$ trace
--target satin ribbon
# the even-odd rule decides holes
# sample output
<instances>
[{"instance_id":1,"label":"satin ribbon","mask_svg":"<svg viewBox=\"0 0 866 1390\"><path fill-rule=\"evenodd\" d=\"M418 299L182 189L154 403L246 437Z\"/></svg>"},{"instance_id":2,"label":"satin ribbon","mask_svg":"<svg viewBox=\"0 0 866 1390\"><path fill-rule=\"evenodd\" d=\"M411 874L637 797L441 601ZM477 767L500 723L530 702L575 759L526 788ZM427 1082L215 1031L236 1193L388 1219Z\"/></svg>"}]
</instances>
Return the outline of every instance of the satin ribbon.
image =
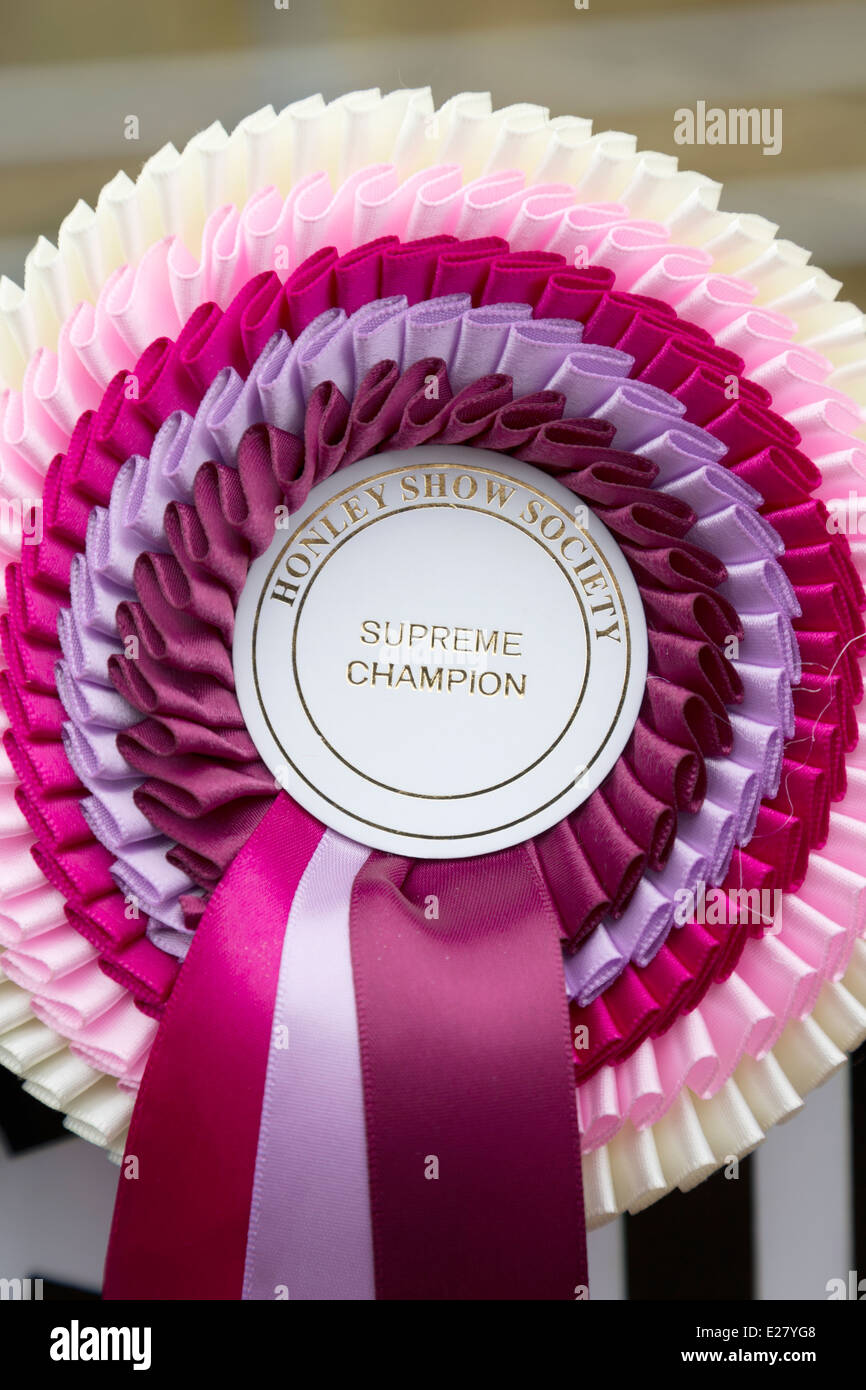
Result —
<instances>
[{"instance_id":1,"label":"satin ribbon","mask_svg":"<svg viewBox=\"0 0 866 1390\"><path fill-rule=\"evenodd\" d=\"M243 1297L249 1301L287 1297L294 1301L355 1301L375 1298L360 1052L349 940L349 907L354 878L370 851L328 829L318 844L296 892L289 915L282 954L262 1110L246 1258Z\"/></svg>"},{"instance_id":2,"label":"satin ribbon","mask_svg":"<svg viewBox=\"0 0 866 1390\"><path fill-rule=\"evenodd\" d=\"M281 793L221 882L202 918L147 1066L125 1154L106 1269L107 1299L371 1298L374 1284L379 1299L574 1299L587 1284L579 1138L558 924L530 845L474 860L416 864L363 850L322 827Z\"/></svg>"},{"instance_id":3,"label":"satin ribbon","mask_svg":"<svg viewBox=\"0 0 866 1390\"><path fill-rule=\"evenodd\" d=\"M558 926L531 842L506 851L467 860L415 862L373 853L355 879L350 924L365 1095L377 1298L389 1300L574 1299L587 1284L583 1199L572 1056Z\"/></svg>"},{"instance_id":4,"label":"satin ribbon","mask_svg":"<svg viewBox=\"0 0 866 1390\"><path fill-rule=\"evenodd\" d=\"M198 929L150 1055L134 1113L119 1184L105 1273L104 1294L107 1299L232 1300L241 1298L265 1074L271 1040L276 988L288 913L298 884L324 832L323 827L281 792L213 894Z\"/></svg>"}]
</instances>

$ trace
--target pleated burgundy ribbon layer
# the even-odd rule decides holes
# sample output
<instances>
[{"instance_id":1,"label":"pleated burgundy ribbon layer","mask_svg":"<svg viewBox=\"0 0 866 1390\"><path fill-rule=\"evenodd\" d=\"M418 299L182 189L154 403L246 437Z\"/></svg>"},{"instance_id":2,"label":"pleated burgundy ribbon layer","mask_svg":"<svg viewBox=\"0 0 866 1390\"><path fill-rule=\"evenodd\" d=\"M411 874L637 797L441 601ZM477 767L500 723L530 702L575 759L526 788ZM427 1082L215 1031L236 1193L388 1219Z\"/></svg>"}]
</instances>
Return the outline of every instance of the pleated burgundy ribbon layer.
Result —
<instances>
[{"instance_id":1,"label":"pleated burgundy ribbon layer","mask_svg":"<svg viewBox=\"0 0 866 1390\"><path fill-rule=\"evenodd\" d=\"M674 391L688 407L688 418L697 423L713 422L719 435L729 446L729 465L746 469L750 459L749 450L765 442L767 449L783 449L796 460L796 434L789 428L787 433L766 410L767 393L747 382L742 382L744 401L726 411L720 398L719 371L725 365L738 372L743 365L729 355L726 363L717 349L704 348L686 324L676 322L676 331L693 337L689 351L683 351L682 342L672 343L674 324L670 311L657 311L662 322L653 322L654 307L648 302L610 292L610 288L589 284L591 276L572 278L565 271L557 275L556 291L585 298L578 309L577 301L569 308L586 323L586 340L613 339L624 348L634 346L630 338L636 325L640 339L658 339L651 353L657 353L652 363L643 351L636 354L635 372L642 365L650 367L644 378ZM116 392L96 418L91 436L96 474L89 476L81 454L72 448L65 462L80 501L85 503L77 514L75 490L58 506L60 468L54 470L49 480L46 496L50 535L61 543L59 552L40 552L48 570L38 578L46 578L53 597L41 610L33 601L33 586L28 596L9 585L13 601L36 630L51 632L55 615L54 598L64 590L64 566L71 551L80 545L81 529L90 501L101 499L104 480L115 457L144 445L148 435L150 418L160 410L156 392L150 402L151 416L145 406L137 420L130 414L121 421L122 405ZM234 307L239 324L241 315L248 328L255 321L251 342L243 338L244 352L233 355L229 347L229 314L222 319L210 311L190 321L174 361L173 374L163 375L162 389L183 394L190 381L182 375L188 371L192 380L196 378L193 362L207 374L212 350L216 355L213 360L230 358L242 372L245 358L256 334L264 331L267 317L276 305L277 323L282 324L290 306L289 295L277 305L279 293L264 306L273 282L262 276L260 287L251 282ZM550 312L552 303L542 285L553 286L552 272L560 262L554 257L502 256L500 246L492 247L473 272L473 293L484 302L525 296L533 301L537 313ZM442 247L445 239L439 239L439 244L400 249L390 248L379 264L380 287L384 289L388 274L399 264L401 274L419 275L419 293L435 288L441 289L438 278L441 271L450 270L461 275L471 266L463 247L460 261ZM789 564L794 570L799 559L804 566L815 559L814 548L825 519L814 504L802 502L797 495L775 498L770 508L785 508L784 515L776 510L772 518L789 549ZM303 311L292 301L302 318L310 314L312 301L308 295L318 275L314 257L303 276L292 277L291 293L304 298ZM399 901L383 916L390 920L399 940L404 940L406 924L414 919L405 902ZM149 371L142 374L147 394L150 383L159 381L162 366L170 361L172 349L160 350L148 361ZM223 903L219 888L203 919L207 941L214 935L210 924L217 919L217 942ZM385 1259L399 1260L399 1231L393 1228L387 1236L377 1231L377 1256L380 1249L392 1252ZM331 299L333 277L339 278L336 262L328 259L329 253L322 258L323 288L326 298ZM202 947L193 959L218 972L220 961L218 948L212 959L211 947ZM841 547L827 543L827 550L842 567L841 578L848 579ZM670 978L665 988L674 1009L680 993L676 979ZM243 865L246 872L249 862L243 849L228 873L226 882L233 881L234 870ZM823 664L836 653L827 642L814 652ZM521 920L522 904L506 891L505 902L513 902L516 915ZM687 964L694 979L701 975L700 961L696 958ZM445 1146L454 1143L454 1134L446 1127L440 1131ZM408 1101L404 1116L410 1130L416 1116ZM389 1174L387 1180L398 1192L402 1174ZM45 705L46 722L54 730L54 710ZM259 844L256 832L246 847L252 854ZM280 897L278 892L268 906L278 912ZM855 612L862 595L857 591L851 595ZM808 489L810 482L805 473L798 486ZM37 692L52 700L50 689L41 691L37 680ZM259 287L262 292L262 314L258 314ZM110 436L119 453L105 445ZM359 977L364 974L364 961L358 960ZM257 315L246 313L255 300ZM26 574L28 563L25 555L24 573L29 580L37 574ZM191 406L196 392L191 388L188 393ZM421 937L409 943L417 951ZM405 1277L414 1277L408 1265L404 1269ZM496 1016L495 992L490 1007ZM381 878L376 883L377 891L384 890ZM375 970L370 994L375 996ZM434 284L426 285L428 270ZM256 954L253 950L249 963L255 963ZM68 545L63 553L64 530ZM88 873L101 865L88 865ZM543 919L536 906L535 918ZM395 889L396 883L390 878L386 880ZM249 1153L248 1135L243 1140ZM177 1017L172 1005L169 1016ZM365 1063L370 1066L370 1048ZM370 1095L374 1096L372 1073ZM394 1063L392 1054L384 1061ZM257 1040L253 1029L252 1046Z\"/></svg>"},{"instance_id":2,"label":"pleated burgundy ribbon layer","mask_svg":"<svg viewBox=\"0 0 866 1390\"><path fill-rule=\"evenodd\" d=\"M311 396L305 439L266 425L253 427L240 443L237 469L205 464L195 479L194 505L170 504L164 522L173 555L142 553L133 572L139 602L120 604L117 616L120 633L137 638L135 661L113 656L107 665L117 689L147 720L120 735L119 747L129 763L148 777L134 796L140 811L175 843L168 857L206 890L218 880L274 795L273 779L256 755L245 761L210 755L205 760L176 750L161 755L148 746L155 721L178 715L227 735L242 730L242 718L233 693L230 653L231 613L244 580L247 558L270 542L274 504L285 503L294 511L315 483L369 451L407 445L405 415L424 395L424 382L437 376L436 434L429 423L423 438L452 443L457 432L465 442L515 452L588 499L618 539L631 538L639 555L683 548L711 573L713 557L682 540L695 518L678 500L650 490L656 466L636 456L585 442L594 431L604 438L602 421L561 420L565 400L550 391L512 401L509 378L487 378L452 396L443 362L430 358L417 362L402 375L387 361L372 368L351 409L333 383L324 383ZM721 653L717 639L672 612L668 617L664 680L652 675L637 732L619 772L562 825L561 833L538 838L541 865L559 909L563 937L579 941L606 910L622 911L654 848L654 867L662 866L671 847L674 809L699 806L706 786L704 757L730 751L730 727L725 705L741 698L735 670ZM718 617L718 631L737 631L737 615L710 590L705 602ZM381 397L379 430L355 428L371 400ZM475 409L480 438L461 427L462 409ZM641 584L641 594L671 598L650 580ZM322 434L333 436L336 416L341 441L324 448ZM646 615L653 638L663 640L652 611ZM704 677L702 663L712 663L713 684ZM547 440L548 423L558 431L556 440ZM660 795L645 789L652 780Z\"/></svg>"},{"instance_id":3,"label":"pleated burgundy ribbon layer","mask_svg":"<svg viewBox=\"0 0 866 1390\"><path fill-rule=\"evenodd\" d=\"M763 510L775 526L790 526L783 564L801 601L818 567L832 577L850 609L845 619L859 631L862 596L844 536L828 534L820 504L803 502L818 477L813 465L797 448L797 431L766 409L767 392L740 378L741 401L726 400L722 373L743 371L741 359L716 347L708 334L680 318L664 302L613 290L614 274L601 266L573 270L551 253L510 253L501 237L461 243L441 235L401 246L393 237L382 238L339 258L331 247L314 254L282 286L273 272L257 276L244 286L224 313L211 303L197 308L175 343L158 338L135 363L139 399L126 396L127 372L113 379L98 410L81 416L65 455L56 457L45 479L45 541L23 552L21 566L10 566L7 577L15 634L2 624L3 644L19 690L4 679L1 692L19 741L25 738L37 754L57 752L46 779L55 795L80 797L84 791L64 759L59 740L63 714L51 677L45 683L15 658L37 643L50 665L57 656L57 613L68 599L70 557L82 547L91 506L106 501L117 465L133 452L148 452L156 430L172 409L193 409L218 369L230 362L243 375L276 328L285 327L295 336L314 316L340 301L351 311L373 294L405 293L410 301L466 289L478 303L526 299L537 316L566 315L584 323L583 341L615 345L635 357L631 375L671 390L687 407L687 420L707 424L729 447L727 467L758 484L766 499ZM70 895L69 918L101 951L100 967L133 991L140 1008L159 1015L172 987L178 966L143 937L144 924L129 918L109 872L112 856L89 840L82 817L73 814L69 827L73 876L57 876L58 886ZM838 673L823 674L843 651L850 666L853 655L833 633L807 633L799 626L798 639L809 668L795 696L800 744L809 762L827 762L833 729L815 725L830 716L842 727L848 749L857 738L850 697ZM623 1028L608 1011L589 1020L593 1035L606 1038L604 1054L624 1043ZM737 854L737 877L758 881L747 856ZM43 855L39 865L52 877L55 862ZM640 1031L645 1037L652 1008L649 1000ZM619 990L638 985L630 971Z\"/></svg>"}]
</instances>

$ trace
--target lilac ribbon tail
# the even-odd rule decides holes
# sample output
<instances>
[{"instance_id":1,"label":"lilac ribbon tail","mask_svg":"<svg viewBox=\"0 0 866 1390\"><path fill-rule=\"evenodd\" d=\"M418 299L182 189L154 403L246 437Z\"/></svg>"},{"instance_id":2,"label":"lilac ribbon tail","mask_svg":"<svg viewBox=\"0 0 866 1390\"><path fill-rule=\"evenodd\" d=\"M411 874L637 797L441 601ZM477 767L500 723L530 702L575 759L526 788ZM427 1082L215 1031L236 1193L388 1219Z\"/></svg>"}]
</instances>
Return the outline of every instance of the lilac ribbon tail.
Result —
<instances>
[{"instance_id":1,"label":"lilac ribbon tail","mask_svg":"<svg viewBox=\"0 0 866 1390\"><path fill-rule=\"evenodd\" d=\"M261 1120L246 1259L243 1298L342 1301L375 1299L364 1113L357 1022L349 940L349 909L354 878L371 851L328 829L318 844L292 901L281 959Z\"/></svg>"}]
</instances>

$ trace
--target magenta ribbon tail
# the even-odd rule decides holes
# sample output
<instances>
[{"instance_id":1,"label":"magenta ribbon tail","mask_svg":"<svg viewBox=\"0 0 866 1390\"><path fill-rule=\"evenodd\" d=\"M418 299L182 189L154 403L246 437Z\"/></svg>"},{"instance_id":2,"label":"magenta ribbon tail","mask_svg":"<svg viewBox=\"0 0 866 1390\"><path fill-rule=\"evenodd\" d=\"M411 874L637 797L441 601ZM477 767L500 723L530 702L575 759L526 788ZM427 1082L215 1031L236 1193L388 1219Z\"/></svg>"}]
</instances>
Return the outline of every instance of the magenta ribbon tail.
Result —
<instances>
[{"instance_id":1,"label":"magenta ribbon tail","mask_svg":"<svg viewBox=\"0 0 866 1390\"><path fill-rule=\"evenodd\" d=\"M217 887L200 922L152 1050L134 1113L120 1178L106 1266L104 1296L109 1299L234 1300L242 1298L249 1218L276 988L287 919L299 883L324 832L322 826L281 792Z\"/></svg>"},{"instance_id":2,"label":"magenta ribbon tail","mask_svg":"<svg viewBox=\"0 0 866 1390\"><path fill-rule=\"evenodd\" d=\"M354 881L350 925L364 1091L377 1300L557 1300L584 1297L587 1281L585 1231L573 1061L558 923L531 844L466 861L414 861L373 853Z\"/></svg>"}]
</instances>

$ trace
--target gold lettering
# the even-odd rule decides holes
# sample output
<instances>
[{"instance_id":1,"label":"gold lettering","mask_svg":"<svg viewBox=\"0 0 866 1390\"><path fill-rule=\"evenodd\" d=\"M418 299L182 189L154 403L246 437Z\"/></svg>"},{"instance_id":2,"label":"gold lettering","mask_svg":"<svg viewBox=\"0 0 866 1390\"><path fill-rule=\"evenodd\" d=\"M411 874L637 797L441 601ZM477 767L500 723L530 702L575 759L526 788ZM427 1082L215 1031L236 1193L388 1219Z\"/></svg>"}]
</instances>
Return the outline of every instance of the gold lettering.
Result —
<instances>
[{"instance_id":1,"label":"gold lettering","mask_svg":"<svg viewBox=\"0 0 866 1390\"><path fill-rule=\"evenodd\" d=\"M587 585L595 583L597 581L601 581L603 587L604 582L599 570L595 570L594 572L586 576L580 578L581 585L587 593L591 593L592 590L587 589ZM575 568L575 573L578 573Z\"/></svg>"},{"instance_id":2,"label":"gold lettering","mask_svg":"<svg viewBox=\"0 0 866 1390\"><path fill-rule=\"evenodd\" d=\"M296 552L289 556L285 563L285 567L288 573L297 578L302 578L308 573L311 567L311 562L308 556L300 552ZM300 570L292 567L293 562L302 562L305 567Z\"/></svg>"},{"instance_id":3,"label":"gold lettering","mask_svg":"<svg viewBox=\"0 0 866 1390\"><path fill-rule=\"evenodd\" d=\"M434 668L432 675L429 667L421 667L419 675L419 688L422 690L426 688L431 690L436 689L441 692L443 679L443 668Z\"/></svg>"},{"instance_id":4,"label":"gold lettering","mask_svg":"<svg viewBox=\"0 0 866 1390\"><path fill-rule=\"evenodd\" d=\"M315 546L326 547L330 545L330 541L325 537L321 536L313 527L310 534L300 538L300 544L307 547L315 555Z\"/></svg>"},{"instance_id":5,"label":"gold lettering","mask_svg":"<svg viewBox=\"0 0 866 1390\"><path fill-rule=\"evenodd\" d=\"M477 484L474 478L468 474L462 474L453 480L452 489L454 494L459 500L466 501L471 500L475 495L477 491ZM469 483L469 491L461 491L459 485L464 482Z\"/></svg>"},{"instance_id":6,"label":"gold lettering","mask_svg":"<svg viewBox=\"0 0 866 1390\"><path fill-rule=\"evenodd\" d=\"M593 613L614 613L616 609L612 598L608 597L604 602L590 606Z\"/></svg>"},{"instance_id":7,"label":"gold lettering","mask_svg":"<svg viewBox=\"0 0 866 1390\"><path fill-rule=\"evenodd\" d=\"M326 514L321 520L321 524L331 535L335 539L343 532L347 529L349 523L345 522L337 529Z\"/></svg>"},{"instance_id":8,"label":"gold lettering","mask_svg":"<svg viewBox=\"0 0 866 1390\"><path fill-rule=\"evenodd\" d=\"M525 521L531 525L537 523L541 508L541 503L534 499L530 499L527 503L525 511L520 514L520 519Z\"/></svg>"},{"instance_id":9,"label":"gold lettering","mask_svg":"<svg viewBox=\"0 0 866 1390\"><path fill-rule=\"evenodd\" d=\"M582 551L586 551L587 547L582 537L578 536L571 536L564 541L560 547L560 553L567 558L567 548L577 542L580 546Z\"/></svg>"},{"instance_id":10,"label":"gold lettering","mask_svg":"<svg viewBox=\"0 0 866 1390\"><path fill-rule=\"evenodd\" d=\"M402 500L407 501L418 497L419 491L417 481L413 475L405 475L401 480L401 492Z\"/></svg>"},{"instance_id":11,"label":"gold lettering","mask_svg":"<svg viewBox=\"0 0 866 1390\"><path fill-rule=\"evenodd\" d=\"M562 517L552 514L548 514L541 523L540 528L541 533L546 539L555 540L559 539L564 534L565 528L565 522ZM551 529L550 523L552 523L558 529Z\"/></svg>"},{"instance_id":12,"label":"gold lettering","mask_svg":"<svg viewBox=\"0 0 866 1390\"><path fill-rule=\"evenodd\" d=\"M362 508L358 496L353 496L344 500L341 504L350 521L354 523L362 519L368 515L366 508Z\"/></svg>"},{"instance_id":13,"label":"gold lettering","mask_svg":"<svg viewBox=\"0 0 866 1390\"><path fill-rule=\"evenodd\" d=\"M392 690L402 686L415 690L448 693L462 690L464 694L491 697L499 694L525 696L527 676L500 673L486 667L480 671L450 664L446 659L441 666L420 666L417 659L401 665L375 662L370 666L361 660L350 660L347 667L347 679L351 685L380 685ZM380 645L392 648L439 649L447 652L497 654L511 659L522 657L522 640L524 633L520 631L431 625L421 622L366 619L360 625L359 640L366 645ZM292 603L296 587L281 581L288 593L286 601ZM605 635L612 636L612 628Z\"/></svg>"},{"instance_id":14,"label":"gold lettering","mask_svg":"<svg viewBox=\"0 0 866 1390\"><path fill-rule=\"evenodd\" d=\"M581 571L590 567L596 563L595 559L592 557L579 564L572 567L572 571L575 575L579 575Z\"/></svg>"},{"instance_id":15,"label":"gold lettering","mask_svg":"<svg viewBox=\"0 0 866 1390\"><path fill-rule=\"evenodd\" d=\"M293 607L296 596L299 590L299 585L295 584L289 584L285 579L279 579L275 581L275 586L270 597L284 602Z\"/></svg>"},{"instance_id":16,"label":"gold lettering","mask_svg":"<svg viewBox=\"0 0 866 1390\"><path fill-rule=\"evenodd\" d=\"M515 487L508 487L502 483L496 484L493 480L488 478L487 483L487 504L491 506L495 498L501 510L506 504L515 491Z\"/></svg>"},{"instance_id":17,"label":"gold lettering","mask_svg":"<svg viewBox=\"0 0 866 1390\"><path fill-rule=\"evenodd\" d=\"M447 492L446 481L446 477L444 473L436 474L424 474L424 497L430 497L437 495L441 498L446 496ZM433 484L435 478L437 486L437 493L433 493Z\"/></svg>"},{"instance_id":18,"label":"gold lettering","mask_svg":"<svg viewBox=\"0 0 866 1390\"><path fill-rule=\"evenodd\" d=\"M376 503L378 508L381 510L385 509L384 492L385 483L382 482L376 486L368 486L364 490Z\"/></svg>"},{"instance_id":19,"label":"gold lettering","mask_svg":"<svg viewBox=\"0 0 866 1390\"><path fill-rule=\"evenodd\" d=\"M395 688L404 683L409 683L414 690L417 687L413 675L411 666L407 664L403 666L397 679L394 683Z\"/></svg>"},{"instance_id":20,"label":"gold lettering","mask_svg":"<svg viewBox=\"0 0 866 1390\"><path fill-rule=\"evenodd\" d=\"M488 669L479 672L460 667L441 667L419 666L408 663L398 667L393 664L374 663L371 667L362 660L354 659L347 664L347 681L354 686L381 684L391 690L404 686L416 691L434 691L447 694L460 689L471 695L479 693L489 698L500 694L522 697L526 694L526 673L516 676L509 673L504 675ZM369 619L369 627L378 632L381 625ZM456 633L469 630L455 629Z\"/></svg>"}]
</instances>

